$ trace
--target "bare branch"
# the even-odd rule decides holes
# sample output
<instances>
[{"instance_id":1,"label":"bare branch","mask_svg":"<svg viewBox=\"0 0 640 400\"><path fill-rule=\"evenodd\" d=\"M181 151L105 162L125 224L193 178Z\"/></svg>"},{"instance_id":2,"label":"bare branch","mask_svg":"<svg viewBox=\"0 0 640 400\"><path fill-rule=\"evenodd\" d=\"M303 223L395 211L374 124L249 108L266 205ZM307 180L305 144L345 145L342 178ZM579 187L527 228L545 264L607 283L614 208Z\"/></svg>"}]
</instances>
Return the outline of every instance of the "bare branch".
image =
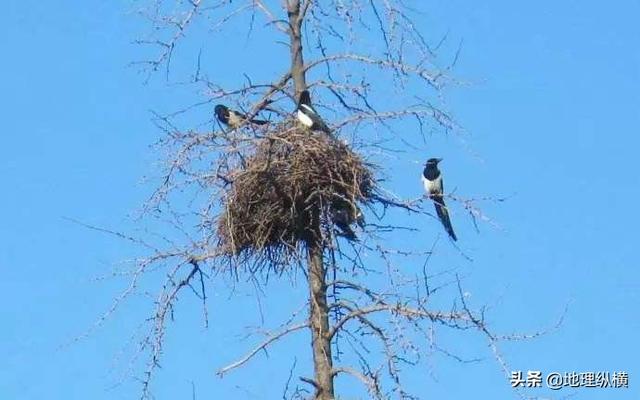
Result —
<instances>
[{"instance_id":1,"label":"bare branch","mask_svg":"<svg viewBox=\"0 0 640 400\"><path fill-rule=\"evenodd\" d=\"M274 342L287 335L290 333L309 327L309 323L305 322L290 326L274 334L269 334L268 338L240 359L218 370L216 373L218 376L222 376L228 372L232 370L241 366L250 360L259 352L266 349L268 347Z\"/></svg>"}]
</instances>

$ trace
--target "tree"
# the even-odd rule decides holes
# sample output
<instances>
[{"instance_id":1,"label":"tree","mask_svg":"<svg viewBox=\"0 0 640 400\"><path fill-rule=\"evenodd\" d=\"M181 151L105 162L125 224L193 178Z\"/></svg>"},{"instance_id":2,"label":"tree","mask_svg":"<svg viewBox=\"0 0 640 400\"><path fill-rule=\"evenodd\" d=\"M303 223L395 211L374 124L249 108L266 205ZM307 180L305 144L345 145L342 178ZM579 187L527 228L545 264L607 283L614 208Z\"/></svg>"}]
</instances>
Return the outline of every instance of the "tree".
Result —
<instances>
[{"instance_id":1,"label":"tree","mask_svg":"<svg viewBox=\"0 0 640 400\"><path fill-rule=\"evenodd\" d=\"M300 320L295 315L277 331L272 331L243 357L219 370L221 376L243 365L278 340L300 330L310 330L314 378L301 377L317 400L339 398L333 383L337 375L349 375L361 382L372 398L414 398L403 385L401 365L417 363L425 351L415 340L420 337L430 340L432 326L479 333L486 338L504 370L508 372L496 345L503 338L491 332L485 323L483 308L476 312L469 306L457 274L435 288L427 268L433 250L394 249L384 244L384 239L402 229L419 229L386 223L389 213L404 212L426 218L431 215L422 198L406 199L386 190L375 158L388 153L387 143L408 148L428 140L428 129L446 133L458 128L447 112L438 104L445 87L454 80L448 74L457 57L448 65L440 66L434 61L438 45L430 46L410 18L414 11L401 0L371 0L341 1L285 0L280 4L263 0L176 1L156 0L142 11L153 25L152 35L138 43L151 46L156 55L140 63L149 73L164 69L169 77L173 56L190 29L200 18L215 30L225 28L241 15L248 15L249 34L261 20L286 42L290 65L272 80L257 83L246 73L243 86L229 89L208 78L199 56L192 83L208 90L208 100L195 106L224 101L252 117L269 114L271 123L261 127L246 123L234 129L220 127L210 131L181 127L179 118L194 108L190 106L169 115L156 115L156 122L166 135L158 145L169 153L161 181L145 207L148 216L168 218L169 229L181 234L181 241L165 235L165 247L127 236L150 252L136 264L129 287L116 300L115 307L138 287L140 279L152 269L165 268L167 277L155 300L155 312L149 317L149 328L140 345L150 358L143 382L143 397L148 397L151 379L162 355L165 333L179 295L190 290L202 299L206 312L206 280L222 273L263 282L271 277L291 277L290 270L300 269L306 277L309 290L308 317ZM301 92L311 89L335 136L304 132L291 119L291 112ZM336 234L334 215L339 203L351 210L366 209L368 223L355 242ZM450 308L436 309L431 305L444 286L454 290ZM448 195L476 218L481 215L472 200ZM372 272L386 276L383 285L365 277ZM373 31L379 39L369 47L360 38L371 36ZM268 202L269 208L254 208L255 198ZM365 261L364 254L377 254L377 262ZM398 259L405 263L413 268L398 268ZM366 353L380 350L381 358ZM396 127L411 127L411 134ZM339 348L341 339L350 349ZM394 101L389 101L389 92L395 92ZM238 67L238 79L245 71Z\"/></svg>"}]
</instances>

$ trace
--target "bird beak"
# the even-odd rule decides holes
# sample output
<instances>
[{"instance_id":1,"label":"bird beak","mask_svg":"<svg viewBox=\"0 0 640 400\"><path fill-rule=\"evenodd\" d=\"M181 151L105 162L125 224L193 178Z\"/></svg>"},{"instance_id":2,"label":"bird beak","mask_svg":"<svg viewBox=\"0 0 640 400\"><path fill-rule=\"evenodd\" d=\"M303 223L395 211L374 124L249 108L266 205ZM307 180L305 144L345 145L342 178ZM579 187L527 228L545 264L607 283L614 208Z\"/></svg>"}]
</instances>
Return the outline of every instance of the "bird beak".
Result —
<instances>
[{"instance_id":1,"label":"bird beak","mask_svg":"<svg viewBox=\"0 0 640 400\"><path fill-rule=\"evenodd\" d=\"M437 163L441 163L439 162L443 161L443 158L438 158L437 161Z\"/></svg>"}]
</instances>

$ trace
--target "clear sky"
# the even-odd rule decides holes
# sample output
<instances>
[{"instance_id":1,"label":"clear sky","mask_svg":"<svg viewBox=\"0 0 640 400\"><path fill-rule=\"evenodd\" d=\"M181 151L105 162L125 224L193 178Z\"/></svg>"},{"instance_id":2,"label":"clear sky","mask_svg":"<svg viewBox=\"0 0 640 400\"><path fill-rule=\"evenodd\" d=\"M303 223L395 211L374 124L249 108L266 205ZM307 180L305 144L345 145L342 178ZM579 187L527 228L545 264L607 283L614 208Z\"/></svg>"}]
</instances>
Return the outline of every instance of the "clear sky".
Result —
<instances>
[{"instance_id":1,"label":"clear sky","mask_svg":"<svg viewBox=\"0 0 640 400\"><path fill-rule=\"evenodd\" d=\"M637 261L640 187L636 157L640 119L640 2L629 0L608 3L574 0L537 2L436 0L423 7L429 11L417 20L432 41L448 31L451 44L464 43L455 73L465 84L448 92L448 106L465 129L465 134L433 138L430 146L442 156L448 186L469 197L508 196L508 202L481 205L496 226L481 223L479 235L461 207L452 211L461 249L474 260L467 261L445 240L440 240L435 268L457 267L465 277L465 287L475 305L490 304L489 320L498 332L528 332L551 326L568 306L562 327L540 339L509 344L502 349L513 370L553 372L628 371L630 389L561 389L555 398L574 393L576 399L640 399L640 347L637 343L640 278ZM142 50L131 43L145 26L130 12L136 4L122 1L49 2L27 0L2 4L5 21L0 29L0 43L4 56L0 66L2 132L0 136L0 222L0 399L137 399L139 384L129 377L142 373L138 366L128 370L132 349L126 342L149 308L148 299L139 294L102 327L78 343L66 344L93 324L127 282L117 279L98 280L138 251L114 238L79 227L67 218L116 229L135 230L137 225L127 216L134 215L152 188L142 177L157 174L157 156L149 146L160 134L150 121L150 110L169 111L203 98L194 90L167 85L160 76L149 82L127 63L142 58ZM245 369L220 380L213 372L251 347L252 341L242 338L242 326L257 323L252 288L240 285L233 300L220 283L211 283L210 328L204 331L197 300L185 295L167 340L165 360L152 388L158 399L192 398L192 382L198 398L280 398L294 356L300 365L308 365L308 340L304 334L274 348L271 358L259 357ZM425 398L517 398L484 343L471 335L450 335L442 330L443 343L465 358L484 358L481 362L463 365L441 355L433 356L428 368L406 371L411 382ZM418 196L421 154L412 154L390 166L395 185L408 197ZM289 298L304 295L304 287L292 288L286 282L272 285L265 306L273 317L290 305ZM242 70L227 64L236 50L218 47L211 70L226 86L242 80ZM433 222L424 228L424 244L429 245L441 229ZM264 75L280 73L279 63L262 65ZM337 390L347 390L350 380L339 380ZM525 391L530 395L549 394L542 389ZM245 66L247 52L237 53Z\"/></svg>"}]
</instances>

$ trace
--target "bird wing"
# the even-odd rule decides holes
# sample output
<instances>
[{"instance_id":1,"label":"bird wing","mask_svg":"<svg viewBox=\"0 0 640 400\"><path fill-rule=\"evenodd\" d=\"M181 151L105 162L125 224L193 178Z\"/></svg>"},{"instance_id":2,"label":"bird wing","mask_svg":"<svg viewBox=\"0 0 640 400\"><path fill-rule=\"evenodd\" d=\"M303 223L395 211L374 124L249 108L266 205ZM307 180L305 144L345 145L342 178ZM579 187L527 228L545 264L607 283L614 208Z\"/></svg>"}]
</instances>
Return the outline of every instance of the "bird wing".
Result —
<instances>
[{"instance_id":1,"label":"bird wing","mask_svg":"<svg viewBox=\"0 0 640 400\"><path fill-rule=\"evenodd\" d=\"M343 222L338 222L334 224L339 228L340 232L338 232L338 235L343 237L351 241L355 241L357 240L357 236L351 227L347 224Z\"/></svg>"},{"instance_id":2,"label":"bird wing","mask_svg":"<svg viewBox=\"0 0 640 400\"><path fill-rule=\"evenodd\" d=\"M331 131L330 129L323 120L319 117L317 117L317 121L313 121L316 125L316 129L322 131L326 133L331 133Z\"/></svg>"},{"instance_id":3,"label":"bird wing","mask_svg":"<svg viewBox=\"0 0 640 400\"><path fill-rule=\"evenodd\" d=\"M303 114L311 120L312 124L312 129L317 130L323 131L327 133L331 133L331 131L313 107L305 104L300 104L300 108Z\"/></svg>"}]
</instances>

